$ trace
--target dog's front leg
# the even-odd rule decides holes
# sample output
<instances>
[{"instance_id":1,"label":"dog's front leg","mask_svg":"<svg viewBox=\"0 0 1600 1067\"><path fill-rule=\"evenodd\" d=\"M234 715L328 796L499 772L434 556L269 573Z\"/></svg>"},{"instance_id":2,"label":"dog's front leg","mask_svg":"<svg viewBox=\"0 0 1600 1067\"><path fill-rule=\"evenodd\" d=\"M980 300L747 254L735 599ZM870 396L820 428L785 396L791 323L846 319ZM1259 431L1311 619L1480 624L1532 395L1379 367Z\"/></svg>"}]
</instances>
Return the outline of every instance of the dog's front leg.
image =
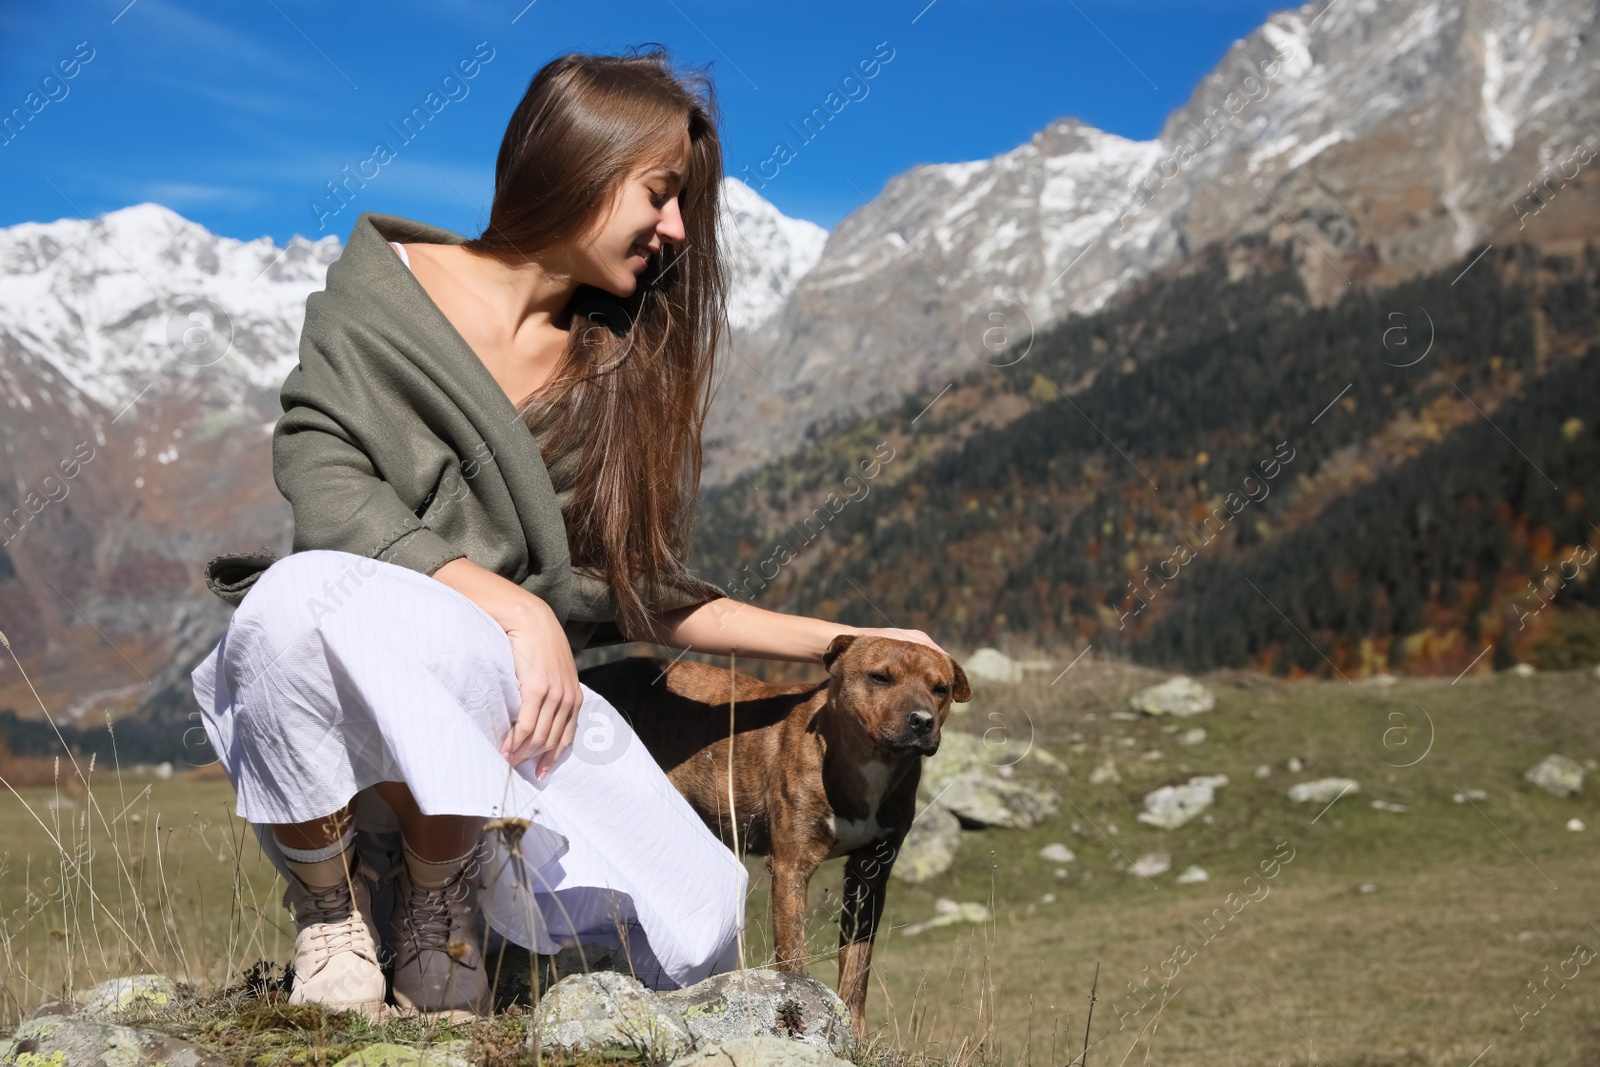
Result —
<instances>
[{"instance_id":1,"label":"dog's front leg","mask_svg":"<svg viewBox=\"0 0 1600 1067\"><path fill-rule=\"evenodd\" d=\"M822 859L815 849L793 848L793 838L781 838L775 831L774 852L769 864L772 886L773 937L778 970L806 973L806 941L805 920L810 880Z\"/></svg>"},{"instance_id":2,"label":"dog's front leg","mask_svg":"<svg viewBox=\"0 0 1600 1067\"><path fill-rule=\"evenodd\" d=\"M900 840L883 840L849 853L846 858L843 888L843 905L840 917L839 968L838 993L850 1010L854 1038L858 1043L866 1040L865 1006L873 943L884 905L889 874L900 845Z\"/></svg>"}]
</instances>

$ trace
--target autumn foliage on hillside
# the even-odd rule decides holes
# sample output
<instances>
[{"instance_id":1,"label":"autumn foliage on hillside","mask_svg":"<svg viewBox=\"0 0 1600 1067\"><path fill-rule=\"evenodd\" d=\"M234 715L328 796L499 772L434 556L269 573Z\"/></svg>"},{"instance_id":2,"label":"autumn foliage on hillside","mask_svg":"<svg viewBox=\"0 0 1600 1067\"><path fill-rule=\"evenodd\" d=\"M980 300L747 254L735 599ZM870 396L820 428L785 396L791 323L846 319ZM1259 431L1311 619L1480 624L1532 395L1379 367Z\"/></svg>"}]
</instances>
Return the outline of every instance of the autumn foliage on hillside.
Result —
<instances>
[{"instance_id":1,"label":"autumn foliage on hillside","mask_svg":"<svg viewBox=\"0 0 1600 1067\"><path fill-rule=\"evenodd\" d=\"M1577 259L1506 247L1384 291L1353 290L1333 307L1314 307L1280 250L1264 245L1209 249L1192 271L1152 281L1107 311L1061 322L1006 367L981 364L942 395L933 390L706 498L699 517L698 564L740 600L862 624L921 627L951 646L1003 641L1034 647L1099 650L1173 668L1252 667L1288 674L1457 673L1475 661L1573 666L1599 661L1600 475L1600 255L1592 245ZM875 461L878 476L865 480L860 462Z\"/></svg>"}]
</instances>

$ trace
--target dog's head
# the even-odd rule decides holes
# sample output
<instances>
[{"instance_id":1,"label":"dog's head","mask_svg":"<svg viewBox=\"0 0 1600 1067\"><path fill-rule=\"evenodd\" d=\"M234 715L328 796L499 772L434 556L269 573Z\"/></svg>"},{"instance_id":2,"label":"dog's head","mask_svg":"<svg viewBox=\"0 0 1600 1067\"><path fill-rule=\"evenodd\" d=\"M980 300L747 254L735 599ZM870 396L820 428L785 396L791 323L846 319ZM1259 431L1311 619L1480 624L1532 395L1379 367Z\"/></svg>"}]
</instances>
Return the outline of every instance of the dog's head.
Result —
<instances>
[{"instance_id":1,"label":"dog's head","mask_svg":"<svg viewBox=\"0 0 1600 1067\"><path fill-rule=\"evenodd\" d=\"M962 668L950 657L920 643L884 637L845 634L833 639L824 655L824 664L832 677L830 685L835 706L853 716L880 747L896 754L932 755L939 747L941 729L953 702L970 700L970 686Z\"/></svg>"}]
</instances>

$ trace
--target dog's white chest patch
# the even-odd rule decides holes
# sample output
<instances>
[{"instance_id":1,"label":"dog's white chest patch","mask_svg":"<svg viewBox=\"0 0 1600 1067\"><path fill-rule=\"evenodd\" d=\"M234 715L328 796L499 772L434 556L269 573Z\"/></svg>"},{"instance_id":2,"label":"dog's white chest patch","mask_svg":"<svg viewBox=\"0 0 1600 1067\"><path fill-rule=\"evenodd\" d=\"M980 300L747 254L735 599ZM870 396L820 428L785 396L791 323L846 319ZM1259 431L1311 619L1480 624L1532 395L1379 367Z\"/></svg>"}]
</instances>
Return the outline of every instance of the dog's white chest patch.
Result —
<instances>
[{"instance_id":1,"label":"dog's white chest patch","mask_svg":"<svg viewBox=\"0 0 1600 1067\"><path fill-rule=\"evenodd\" d=\"M883 829L878 820L878 810L889 782L890 768L885 762L875 760L861 764L858 768L863 784L863 795L867 810L866 816L857 820L831 816L836 843L830 854L835 856L880 838L883 834Z\"/></svg>"},{"instance_id":2,"label":"dog's white chest patch","mask_svg":"<svg viewBox=\"0 0 1600 1067\"><path fill-rule=\"evenodd\" d=\"M834 818L834 829L837 840L832 854L836 855L848 851L877 839L882 833L875 812L867 818L858 820Z\"/></svg>"}]
</instances>

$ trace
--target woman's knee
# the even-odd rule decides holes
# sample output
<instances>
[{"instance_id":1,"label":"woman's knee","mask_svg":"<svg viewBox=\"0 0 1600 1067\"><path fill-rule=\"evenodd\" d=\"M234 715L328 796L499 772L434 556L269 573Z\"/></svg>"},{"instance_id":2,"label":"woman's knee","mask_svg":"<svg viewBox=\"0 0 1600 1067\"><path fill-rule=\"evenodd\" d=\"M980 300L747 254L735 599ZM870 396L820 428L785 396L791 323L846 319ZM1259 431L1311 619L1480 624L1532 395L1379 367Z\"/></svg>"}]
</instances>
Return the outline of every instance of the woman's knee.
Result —
<instances>
[{"instance_id":1,"label":"woman's knee","mask_svg":"<svg viewBox=\"0 0 1600 1067\"><path fill-rule=\"evenodd\" d=\"M383 565L373 558L336 550L306 550L283 557L261 574L241 603L236 614L248 620L273 619L277 624L298 622L313 628L354 600L359 590L379 572Z\"/></svg>"},{"instance_id":2,"label":"woman's knee","mask_svg":"<svg viewBox=\"0 0 1600 1067\"><path fill-rule=\"evenodd\" d=\"M233 671L247 670L252 663L275 662L292 649L313 647L318 642L317 634L326 618L336 610L326 599L347 567L355 568L362 558L349 553L318 550L293 553L276 562L259 576L232 616L226 640Z\"/></svg>"}]
</instances>

